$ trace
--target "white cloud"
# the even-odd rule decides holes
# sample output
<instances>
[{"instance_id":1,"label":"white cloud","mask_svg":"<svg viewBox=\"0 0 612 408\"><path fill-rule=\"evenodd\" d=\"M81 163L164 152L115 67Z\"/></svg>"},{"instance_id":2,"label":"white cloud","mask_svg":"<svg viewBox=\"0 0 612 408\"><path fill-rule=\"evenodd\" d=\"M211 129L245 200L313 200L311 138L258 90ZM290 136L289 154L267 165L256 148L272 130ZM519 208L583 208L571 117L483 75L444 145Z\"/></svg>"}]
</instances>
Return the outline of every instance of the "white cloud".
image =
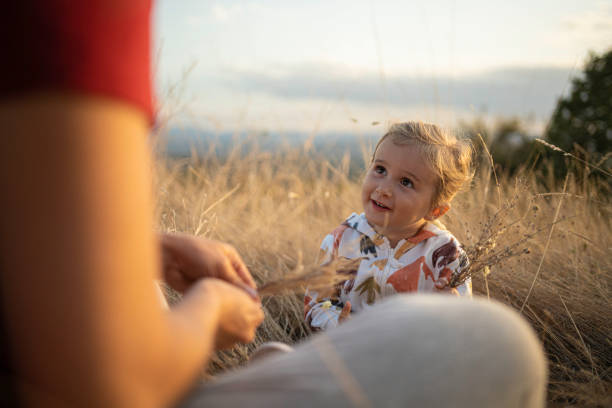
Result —
<instances>
[{"instance_id":1,"label":"white cloud","mask_svg":"<svg viewBox=\"0 0 612 408\"><path fill-rule=\"evenodd\" d=\"M607 2L600 2L594 9L588 10L566 16L560 23L562 29L570 34L574 40L596 45L599 44L603 47L610 47L612 44L612 4Z\"/></svg>"},{"instance_id":2,"label":"white cloud","mask_svg":"<svg viewBox=\"0 0 612 408\"><path fill-rule=\"evenodd\" d=\"M406 73L402 75L388 75L384 84L377 72L363 73L348 72L328 67L310 65L275 71L227 71L224 83L230 89L237 92L244 91L256 94L264 94L288 101L327 100L343 100L366 105L393 105L402 109L426 105L467 110L474 109L494 114L513 115L523 115L534 114L539 117L548 117L556 101L566 87L570 76L571 67L540 67L524 68L510 67L462 76L439 75L435 76L417 76Z\"/></svg>"},{"instance_id":3,"label":"white cloud","mask_svg":"<svg viewBox=\"0 0 612 408\"><path fill-rule=\"evenodd\" d=\"M213 4L211 11L213 16L216 20L221 22L225 22L244 11L244 6L240 4L236 4L228 6L217 4Z\"/></svg>"},{"instance_id":4,"label":"white cloud","mask_svg":"<svg viewBox=\"0 0 612 408\"><path fill-rule=\"evenodd\" d=\"M197 27L202 25L205 24L206 20L205 16L201 15L188 15L186 21L187 25L191 27Z\"/></svg>"}]
</instances>

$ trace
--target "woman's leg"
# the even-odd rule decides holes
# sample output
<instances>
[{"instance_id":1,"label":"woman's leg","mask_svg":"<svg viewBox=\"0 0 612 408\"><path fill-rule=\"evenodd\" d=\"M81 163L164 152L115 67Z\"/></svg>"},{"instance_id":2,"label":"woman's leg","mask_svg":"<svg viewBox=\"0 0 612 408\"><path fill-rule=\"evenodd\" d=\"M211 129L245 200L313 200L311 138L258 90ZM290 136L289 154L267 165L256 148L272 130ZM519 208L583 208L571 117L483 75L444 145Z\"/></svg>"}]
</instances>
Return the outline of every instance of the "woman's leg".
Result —
<instances>
[{"instance_id":1,"label":"woman's leg","mask_svg":"<svg viewBox=\"0 0 612 408\"><path fill-rule=\"evenodd\" d=\"M545 398L546 366L544 355L533 331L517 313L498 303L477 299L473 301L438 295L399 295L358 315L336 329L315 335L312 339L297 346L294 352L265 359L246 368L220 377L213 382L197 388L184 403L184 407L207 407L212 406L235 407L396 407L543 407Z\"/></svg>"}]
</instances>

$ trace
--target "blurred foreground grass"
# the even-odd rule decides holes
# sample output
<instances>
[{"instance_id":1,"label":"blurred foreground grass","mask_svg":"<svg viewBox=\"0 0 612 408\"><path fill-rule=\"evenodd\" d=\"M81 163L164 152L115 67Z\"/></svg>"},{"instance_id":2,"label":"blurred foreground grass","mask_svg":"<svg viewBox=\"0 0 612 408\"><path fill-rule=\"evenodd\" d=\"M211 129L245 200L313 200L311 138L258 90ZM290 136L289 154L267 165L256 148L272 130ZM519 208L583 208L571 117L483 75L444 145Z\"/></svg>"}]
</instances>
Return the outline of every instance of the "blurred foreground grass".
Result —
<instances>
[{"instance_id":1,"label":"blurred foreground grass","mask_svg":"<svg viewBox=\"0 0 612 408\"><path fill-rule=\"evenodd\" d=\"M497 251L497 262L486 277L481 271L472 278L476 296L489 296L523 312L545 346L550 368L549 406L612 406L610 369L612 362L610 287L612 280L612 237L610 233L611 202L607 193L569 175L566 183L540 177L529 171L520 172L517 178L500 177L498 187L485 159L470 190L458 195L450 212L441 221L468 247L487 243L489 251ZM259 284L286 275L301 262L306 265L313 264L321 238L334 228L352 212L360 212L360 179L349 176L350 160L348 155L335 167L321 154L307 152L309 147L287 147L276 152L262 151L253 146L245 155L239 148L220 161L212 151L204 156L179 159L159 158L156 164L156 184L159 228L164 231L180 231L229 242L237 248ZM207 371L213 375L244 363L252 350L263 341L298 342L310 333L302 320L303 303L300 296L286 295L263 299L267 317L259 330L255 343L217 354ZM503 250L517 241L521 256L512 256ZM525 303L532 284L534 289Z\"/></svg>"}]
</instances>

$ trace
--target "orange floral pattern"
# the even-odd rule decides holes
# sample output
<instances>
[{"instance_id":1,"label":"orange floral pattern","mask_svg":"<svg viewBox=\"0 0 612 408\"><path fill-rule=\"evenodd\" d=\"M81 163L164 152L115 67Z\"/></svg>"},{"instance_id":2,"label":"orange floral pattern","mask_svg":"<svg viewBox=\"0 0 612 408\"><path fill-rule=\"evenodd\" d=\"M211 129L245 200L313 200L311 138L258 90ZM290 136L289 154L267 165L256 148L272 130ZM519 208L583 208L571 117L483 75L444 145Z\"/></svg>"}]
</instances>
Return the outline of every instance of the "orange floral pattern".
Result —
<instances>
[{"instance_id":1,"label":"orange floral pattern","mask_svg":"<svg viewBox=\"0 0 612 408\"><path fill-rule=\"evenodd\" d=\"M326 263L337 257L350 259L356 262L355 270L350 270L352 278L337 285L335 295L331 298L319 299L316 292L308 292L305 302L305 319L313 330L324 330L338 325L340 316L344 309L347 314L345 305L351 303L351 313L357 313L384 298L397 293L418 292L438 292L434 282L441 278L450 278L452 273L468 265L468 260L454 236L450 232L441 229L430 223L426 224L417 234L400 241L395 248L391 248L387 239L373 230L363 214L353 214L343 223L324 238L321 248L325 255L321 262ZM471 296L471 281L456 288L460 295Z\"/></svg>"},{"instance_id":2,"label":"orange floral pattern","mask_svg":"<svg viewBox=\"0 0 612 408\"><path fill-rule=\"evenodd\" d=\"M396 271L387 279L387 283L391 284L398 293L409 292L416 292L418 289L419 280L421 279L421 275L424 274L426 278L430 278L434 280L433 274L425 262L425 256L421 256L414 262Z\"/></svg>"}]
</instances>

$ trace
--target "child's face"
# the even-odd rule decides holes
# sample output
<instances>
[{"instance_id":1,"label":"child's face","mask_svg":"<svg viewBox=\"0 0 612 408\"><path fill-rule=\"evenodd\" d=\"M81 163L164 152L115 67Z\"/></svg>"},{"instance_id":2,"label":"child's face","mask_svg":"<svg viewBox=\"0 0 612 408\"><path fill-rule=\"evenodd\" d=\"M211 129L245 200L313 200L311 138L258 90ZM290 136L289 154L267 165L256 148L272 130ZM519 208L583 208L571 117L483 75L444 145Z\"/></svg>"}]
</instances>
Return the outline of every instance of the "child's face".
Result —
<instances>
[{"instance_id":1,"label":"child's face","mask_svg":"<svg viewBox=\"0 0 612 408\"><path fill-rule=\"evenodd\" d=\"M432 210L431 206L436 184L437 177L427 165L416 148L410 145L398 145L389 139L385 139L380 145L363 183L362 188L362 202L367 220L374 227L376 231L385 235L392 242L415 235L430 215Z\"/></svg>"}]
</instances>

